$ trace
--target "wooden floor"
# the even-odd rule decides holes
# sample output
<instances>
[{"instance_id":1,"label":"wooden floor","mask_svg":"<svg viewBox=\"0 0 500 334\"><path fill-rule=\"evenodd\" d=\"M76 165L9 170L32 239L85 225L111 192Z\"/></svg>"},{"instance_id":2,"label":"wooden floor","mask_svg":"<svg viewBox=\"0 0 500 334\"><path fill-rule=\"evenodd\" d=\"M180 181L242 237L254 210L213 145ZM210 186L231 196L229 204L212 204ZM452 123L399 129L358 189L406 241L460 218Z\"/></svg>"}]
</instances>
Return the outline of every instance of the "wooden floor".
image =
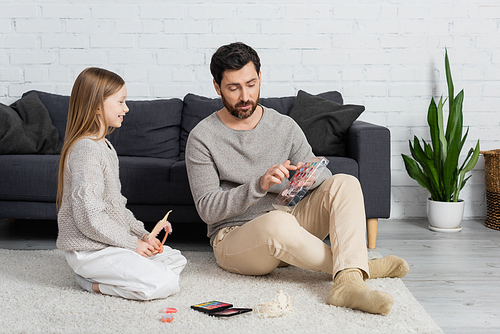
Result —
<instances>
[{"instance_id":1,"label":"wooden floor","mask_svg":"<svg viewBox=\"0 0 500 334\"><path fill-rule=\"evenodd\" d=\"M426 220L380 220L376 251L384 255L394 254L406 259L410 265L411 271L403 280L405 284L445 333L500 333L500 231L485 228L483 221L462 221L462 232L452 234L433 232L428 229ZM11 223L5 220L0 220L0 248L19 249L54 249L57 230L55 222L18 221ZM169 239L169 245L182 251L211 251L203 226L193 237L188 237L194 229L183 230L176 225L176 231Z\"/></svg>"}]
</instances>

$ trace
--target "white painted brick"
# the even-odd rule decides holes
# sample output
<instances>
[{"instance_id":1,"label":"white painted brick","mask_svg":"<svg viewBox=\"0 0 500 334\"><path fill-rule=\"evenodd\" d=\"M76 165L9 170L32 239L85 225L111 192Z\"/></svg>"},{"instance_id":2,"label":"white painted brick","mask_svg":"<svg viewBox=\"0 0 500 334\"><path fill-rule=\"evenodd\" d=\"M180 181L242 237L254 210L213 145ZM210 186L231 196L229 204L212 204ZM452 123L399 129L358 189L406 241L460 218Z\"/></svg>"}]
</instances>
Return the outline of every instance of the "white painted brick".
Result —
<instances>
[{"instance_id":1,"label":"white painted brick","mask_svg":"<svg viewBox=\"0 0 500 334\"><path fill-rule=\"evenodd\" d=\"M455 34L465 34L469 33L473 30L476 34L481 33L488 33L495 32L497 28L496 20L490 19L482 19L474 20L466 19L462 20L458 19L453 21L453 24L450 25L450 33Z\"/></svg>"},{"instance_id":2,"label":"white painted brick","mask_svg":"<svg viewBox=\"0 0 500 334\"><path fill-rule=\"evenodd\" d=\"M53 85L49 84L37 83L25 83L21 84L10 84L8 87L8 92L9 96L14 97L21 97L23 93L24 93L30 90L36 90L48 92L54 92Z\"/></svg>"},{"instance_id":3,"label":"white painted brick","mask_svg":"<svg viewBox=\"0 0 500 334\"><path fill-rule=\"evenodd\" d=\"M301 53L302 55L305 53L296 51L278 52L272 52L265 50L261 51L258 51L262 66L283 65L295 65L300 63Z\"/></svg>"},{"instance_id":4,"label":"white painted brick","mask_svg":"<svg viewBox=\"0 0 500 334\"><path fill-rule=\"evenodd\" d=\"M123 4L119 6L115 5L102 5L104 6L96 5L91 6L91 17L97 19L113 19L122 20L135 19L139 18L139 10L138 6L132 4L128 5L123 5Z\"/></svg>"},{"instance_id":5,"label":"white painted brick","mask_svg":"<svg viewBox=\"0 0 500 334\"><path fill-rule=\"evenodd\" d=\"M397 14L399 19L423 19L429 16L429 7L425 6L408 6L404 5L406 6L398 6L398 14Z\"/></svg>"},{"instance_id":6,"label":"white painted brick","mask_svg":"<svg viewBox=\"0 0 500 334\"><path fill-rule=\"evenodd\" d=\"M309 21L309 32L312 34L352 34L354 29L354 22L350 20L337 20L330 19L326 20L315 20Z\"/></svg>"},{"instance_id":7,"label":"white painted brick","mask_svg":"<svg viewBox=\"0 0 500 334\"><path fill-rule=\"evenodd\" d=\"M77 49L81 49L85 48L87 39L85 36L78 34L73 34L69 35L65 34L43 34L41 37L41 44L42 48L56 48Z\"/></svg>"},{"instance_id":8,"label":"white painted brick","mask_svg":"<svg viewBox=\"0 0 500 334\"><path fill-rule=\"evenodd\" d=\"M27 35L10 34L12 35L0 35L0 44L4 49L7 48L20 49L18 48L27 49L31 48L35 50L37 43L36 37Z\"/></svg>"},{"instance_id":9,"label":"white painted brick","mask_svg":"<svg viewBox=\"0 0 500 334\"><path fill-rule=\"evenodd\" d=\"M308 66L315 66L313 65L319 66L341 64L348 64L348 56L346 53L337 51L323 52L311 51L307 51L302 52L302 64Z\"/></svg>"},{"instance_id":10,"label":"white painted brick","mask_svg":"<svg viewBox=\"0 0 500 334\"><path fill-rule=\"evenodd\" d=\"M9 3L0 4L0 18L33 18L38 16L37 4L33 3L29 4L30 3L25 3L21 5Z\"/></svg>"},{"instance_id":11,"label":"white painted brick","mask_svg":"<svg viewBox=\"0 0 500 334\"><path fill-rule=\"evenodd\" d=\"M341 73L339 69L334 67L318 67L317 73L318 79L318 80L323 81L327 81L331 82L340 81L341 76Z\"/></svg>"},{"instance_id":12,"label":"white painted brick","mask_svg":"<svg viewBox=\"0 0 500 334\"><path fill-rule=\"evenodd\" d=\"M71 73L68 69L58 68L49 68L49 80L56 82L63 82L67 83L71 81L72 81Z\"/></svg>"},{"instance_id":13,"label":"white painted brick","mask_svg":"<svg viewBox=\"0 0 500 334\"><path fill-rule=\"evenodd\" d=\"M204 5L199 5L192 7L188 7L188 17L196 19L209 19L213 20L218 19L222 19L224 20L228 18L235 17L237 13L235 7L228 5L219 4L217 5L208 5L202 4Z\"/></svg>"},{"instance_id":14,"label":"white painted brick","mask_svg":"<svg viewBox=\"0 0 500 334\"><path fill-rule=\"evenodd\" d=\"M273 67L269 69L269 72L265 79L270 81L277 82L289 82L293 80L293 70L289 67Z\"/></svg>"},{"instance_id":15,"label":"white painted brick","mask_svg":"<svg viewBox=\"0 0 500 334\"><path fill-rule=\"evenodd\" d=\"M28 19L17 19L15 22L16 32L21 33L56 33L61 31L61 24L60 20L52 19L42 19L38 20Z\"/></svg>"},{"instance_id":16,"label":"white painted brick","mask_svg":"<svg viewBox=\"0 0 500 334\"><path fill-rule=\"evenodd\" d=\"M139 12L139 17L143 19L183 19L184 15L185 8L182 6L167 6L161 5L158 3L149 4L145 3L140 5Z\"/></svg>"},{"instance_id":17,"label":"white painted brick","mask_svg":"<svg viewBox=\"0 0 500 334\"><path fill-rule=\"evenodd\" d=\"M179 50L177 51L162 51L158 53L157 58L159 65L168 65L172 64L179 65L188 65L199 64L204 63L205 55L202 53L195 51L191 51Z\"/></svg>"},{"instance_id":18,"label":"white painted brick","mask_svg":"<svg viewBox=\"0 0 500 334\"><path fill-rule=\"evenodd\" d=\"M140 35L138 44L140 48L149 48L153 49L164 48L180 48L184 46L184 37L181 35L161 34L163 35Z\"/></svg>"},{"instance_id":19,"label":"white painted brick","mask_svg":"<svg viewBox=\"0 0 500 334\"><path fill-rule=\"evenodd\" d=\"M116 49L108 54L109 63L114 64L141 64L146 65L153 64L155 61L154 53L148 50L129 51L125 52L119 49Z\"/></svg>"},{"instance_id":20,"label":"white painted brick","mask_svg":"<svg viewBox=\"0 0 500 334\"><path fill-rule=\"evenodd\" d=\"M243 25L241 21L231 20L216 20L213 24L213 33L221 33L223 34L229 32L233 34L257 34L257 20L247 20Z\"/></svg>"},{"instance_id":21,"label":"white painted brick","mask_svg":"<svg viewBox=\"0 0 500 334\"><path fill-rule=\"evenodd\" d=\"M380 12L380 7L373 5L351 6L345 6L340 5L334 6L333 13L333 17L336 19L348 19L355 20L370 19L374 19L378 17Z\"/></svg>"},{"instance_id":22,"label":"white painted brick","mask_svg":"<svg viewBox=\"0 0 500 334\"><path fill-rule=\"evenodd\" d=\"M150 94L150 87L151 86L146 83L142 83L128 82L126 83L127 87L127 95L130 95L129 100L148 97Z\"/></svg>"},{"instance_id":23,"label":"white painted brick","mask_svg":"<svg viewBox=\"0 0 500 334\"><path fill-rule=\"evenodd\" d=\"M5 82L22 82L24 78L23 74L23 70L20 68L13 67L3 68L0 67L0 81Z\"/></svg>"},{"instance_id":24,"label":"white painted brick","mask_svg":"<svg viewBox=\"0 0 500 334\"><path fill-rule=\"evenodd\" d=\"M175 82L188 82L193 81L194 78L194 74L192 70L190 69L179 68L179 69L173 71L172 80Z\"/></svg>"},{"instance_id":25,"label":"white painted brick","mask_svg":"<svg viewBox=\"0 0 500 334\"><path fill-rule=\"evenodd\" d=\"M332 47L335 49L371 49L375 48L375 49L379 47L379 39L371 35L359 35L361 34L350 35L334 34L331 36L332 40ZM357 53L362 53L358 51Z\"/></svg>"},{"instance_id":26,"label":"white painted brick","mask_svg":"<svg viewBox=\"0 0 500 334\"><path fill-rule=\"evenodd\" d=\"M147 81L150 82L154 84L159 82L160 83L166 83L172 80L172 75L171 70L167 70L163 68L152 70L147 71Z\"/></svg>"},{"instance_id":27,"label":"white painted brick","mask_svg":"<svg viewBox=\"0 0 500 334\"><path fill-rule=\"evenodd\" d=\"M304 8L302 4L300 5L290 5L286 7L286 18L292 19L292 21L299 19L313 19L315 20L324 19L332 18L333 6L319 5L310 5Z\"/></svg>"},{"instance_id":28,"label":"white painted brick","mask_svg":"<svg viewBox=\"0 0 500 334\"><path fill-rule=\"evenodd\" d=\"M25 64L33 66L33 65L48 64L53 64L56 60L56 55L53 53L47 53L36 51L32 52L16 52L11 54L10 60L12 64Z\"/></svg>"},{"instance_id":29,"label":"white painted brick","mask_svg":"<svg viewBox=\"0 0 500 334\"><path fill-rule=\"evenodd\" d=\"M343 81L361 81L364 79L363 76L363 72L361 68L355 68L351 69L341 70L341 77Z\"/></svg>"},{"instance_id":30,"label":"white painted brick","mask_svg":"<svg viewBox=\"0 0 500 334\"><path fill-rule=\"evenodd\" d=\"M26 82L42 82L46 81L46 72L44 69L38 68L27 68L25 71L25 78Z\"/></svg>"},{"instance_id":31,"label":"white painted brick","mask_svg":"<svg viewBox=\"0 0 500 334\"><path fill-rule=\"evenodd\" d=\"M59 55L61 64L70 65L84 65L82 64L93 66L102 66L105 62L106 57L104 53L100 52L93 52L71 51L61 51Z\"/></svg>"},{"instance_id":32,"label":"white painted brick","mask_svg":"<svg viewBox=\"0 0 500 334\"><path fill-rule=\"evenodd\" d=\"M275 20L268 20L261 23L261 32L264 34L302 34L308 31L308 22L305 20L297 20L289 22L283 22ZM223 28L230 29L230 26L236 26L235 22L231 22L231 23ZM214 32L217 32L215 28L218 22L214 23ZM251 27L255 26L254 22Z\"/></svg>"},{"instance_id":33,"label":"white painted brick","mask_svg":"<svg viewBox=\"0 0 500 334\"><path fill-rule=\"evenodd\" d=\"M404 31L405 21L399 20L363 20L356 22L357 29L359 34L364 34L373 35L376 31L377 34L388 33L395 33Z\"/></svg>"},{"instance_id":34,"label":"white painted brick","mask_svg":"<svg viewBox=\"0 0 500 334\"><path fill-rule=\"evenodd\" d=\"M422 35L412 35L390 34L385 34L380 37L380 46L383 48L414 48L412 47L422 48L427 45L427 37Z\"/></svg>"},{"instance_id":35,"label":"white painted brick","mask_svg":"<svg viewBox=\"0 0 500 334\"><path fill-rule=\"evenodd\" d=\"M253 19L258 18L262 20L274 19L282 19L284 16L285 8L281 6L276 7L271 5L259 5L257 6L253 5L239 4L236 9L237 13L237 17L243 19Z\"/></svg>"},{"instance_id":36,"label":"white painted brick","mask_svg":"<svg viewBox=\"0 0 500 334\"><path fill-rule=\"evenodd\" d=\"M212 32L212 23L208 21L204 21L181 19L174 20L165 20L163 24L165 33L171 33L194 34L201 34L205 33L207 34Z\"/></svg>"},{"instance_id":37,"label":"white painted brick","mask_svg":"<svg viewBox=\"0 0 500 334\"><path fill-rule=\"evenodd\" d=\"M11 21L7 19L0 19L0 33L11 33Z\"/></svg>"},{"instance_id":38,"label":"white painted brick","mask_svg":"<svg viewBox=\"0 0 500 334\"><path fill-rule=\"evenodd\" d=\"M485 5L479 5L477 9L478 9L478 18L482 18L483 19L487 18L494 19L498 19L500 16L500 6L497 2L497 4Z\"/></svg>"},{"instance_id":39,"label":"white painted brick","mask_svg":"<svg viewBox=\"0 0 500 334\"><path fill-rule=\"evenodd\" d=\"M71 33L96 34L108 34L111 30L111 20L78 20L66 20L66 32Z\"/></svg>"},{"instance_id":40,"label":"white painted brick","mask_svg":"<svg viewBox=\"0 0 500 334\"><path fill-rule=\"evenodd\" d=\"M76 19L81 19L86 17L87 10L86 6L74 4L68 5L43 4L41 8L42 18L53 18Z\"/></svg>"},{"instance_id":41,"label":"white painted brick","mask_svg":"<svg viewBox=\"0 0 500 334\"><path fill-rule=\"evenodd\" d=\"M136 36L131 34L107 34L109 35L90 36L90 48L131 48L136 44Z\"/></svg>"}]
</instances>

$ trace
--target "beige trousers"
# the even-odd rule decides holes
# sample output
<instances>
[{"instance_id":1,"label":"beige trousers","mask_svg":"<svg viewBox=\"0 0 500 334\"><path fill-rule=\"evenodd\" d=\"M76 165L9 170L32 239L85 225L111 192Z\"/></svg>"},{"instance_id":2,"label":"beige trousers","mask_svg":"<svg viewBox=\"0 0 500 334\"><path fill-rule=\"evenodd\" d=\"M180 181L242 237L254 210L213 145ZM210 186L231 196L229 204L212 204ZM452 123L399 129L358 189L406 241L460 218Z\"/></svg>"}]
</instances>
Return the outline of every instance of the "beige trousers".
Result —
<instances>
[{"instance_id":1,"label":"beige trousers","mask_svg":"<svg viewBox=\"0 0 500 334\"><path fill-rule=\"evenodd\" d=\"M275 269L282 261L301 268L328 273L334 275L345 268L360 268L364 273L365 279L369 278L368 261L366 242L366 224L363 195L357 178L344 174L336 174L325 181L319 187L297 204L291 213L275 210L256 218L237 228L224 228L220 230L213 243L214 255L220 267L231 272L246 275L265 275ZM330 234L331 248L322 241Z\"/></svg>"}]
</instances>

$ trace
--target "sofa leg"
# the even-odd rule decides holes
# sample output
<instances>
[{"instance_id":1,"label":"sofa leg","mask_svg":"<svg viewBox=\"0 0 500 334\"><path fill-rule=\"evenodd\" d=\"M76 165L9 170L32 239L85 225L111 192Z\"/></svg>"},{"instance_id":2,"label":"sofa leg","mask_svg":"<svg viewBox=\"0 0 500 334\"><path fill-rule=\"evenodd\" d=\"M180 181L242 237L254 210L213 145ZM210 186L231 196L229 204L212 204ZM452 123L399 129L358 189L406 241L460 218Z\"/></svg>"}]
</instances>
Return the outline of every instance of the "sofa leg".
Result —
<instances>
[{"instance_id":1,"label":"sofa leg","mask_svg":"<svg viewBox=\"0 0 500 334\"><path fill-rule=\"evenodd\" d=\"M378 219L376 218L372 218L370 219L366 219L367 226L368 244L368 249L372 249L376 248L377 234L378 223Z\"/></svg>"}]
</instances>

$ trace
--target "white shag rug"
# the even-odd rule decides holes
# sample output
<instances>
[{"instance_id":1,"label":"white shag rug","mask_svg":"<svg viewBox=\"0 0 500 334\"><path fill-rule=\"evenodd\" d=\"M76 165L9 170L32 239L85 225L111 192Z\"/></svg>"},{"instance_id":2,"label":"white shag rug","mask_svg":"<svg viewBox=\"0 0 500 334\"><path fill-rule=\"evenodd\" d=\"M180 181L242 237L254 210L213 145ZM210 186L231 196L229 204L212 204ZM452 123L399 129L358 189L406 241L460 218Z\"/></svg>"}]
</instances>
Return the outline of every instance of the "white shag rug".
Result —
<instances>
[{"instance_id":1,"label":"white shag rug","mask_svg":"<svg viewBox=\"0 0 500 334\"><path fill-rule=\"evenodd\" d=\"M232 274L217 267L213 254L209 252L182 252L189 261L181 276L181 291L167 299L144 302L127 300L83 291L74 280L74 274L67 264L61 251L57 250L0 250L0 333L229 333L444 333L412 295L400 279L372 279L367 282L373 288L391 293L395 300L391 313L387 316L375 315L349 309L326 305L326 296L332 285L332 276L294 267L278 268L268 275L259 277ZM232 303L236 307L253 307L259 303L272 301L281 289L293 298L294 313L278 318L262 318L251 312L227 318L215 318L190 309L190 305L212 300ZM172 323L161 323L161 309L171 307L178 309ZM372 252L370 257L380 257L378 253Z\"/></svg>"}]
</instances>

